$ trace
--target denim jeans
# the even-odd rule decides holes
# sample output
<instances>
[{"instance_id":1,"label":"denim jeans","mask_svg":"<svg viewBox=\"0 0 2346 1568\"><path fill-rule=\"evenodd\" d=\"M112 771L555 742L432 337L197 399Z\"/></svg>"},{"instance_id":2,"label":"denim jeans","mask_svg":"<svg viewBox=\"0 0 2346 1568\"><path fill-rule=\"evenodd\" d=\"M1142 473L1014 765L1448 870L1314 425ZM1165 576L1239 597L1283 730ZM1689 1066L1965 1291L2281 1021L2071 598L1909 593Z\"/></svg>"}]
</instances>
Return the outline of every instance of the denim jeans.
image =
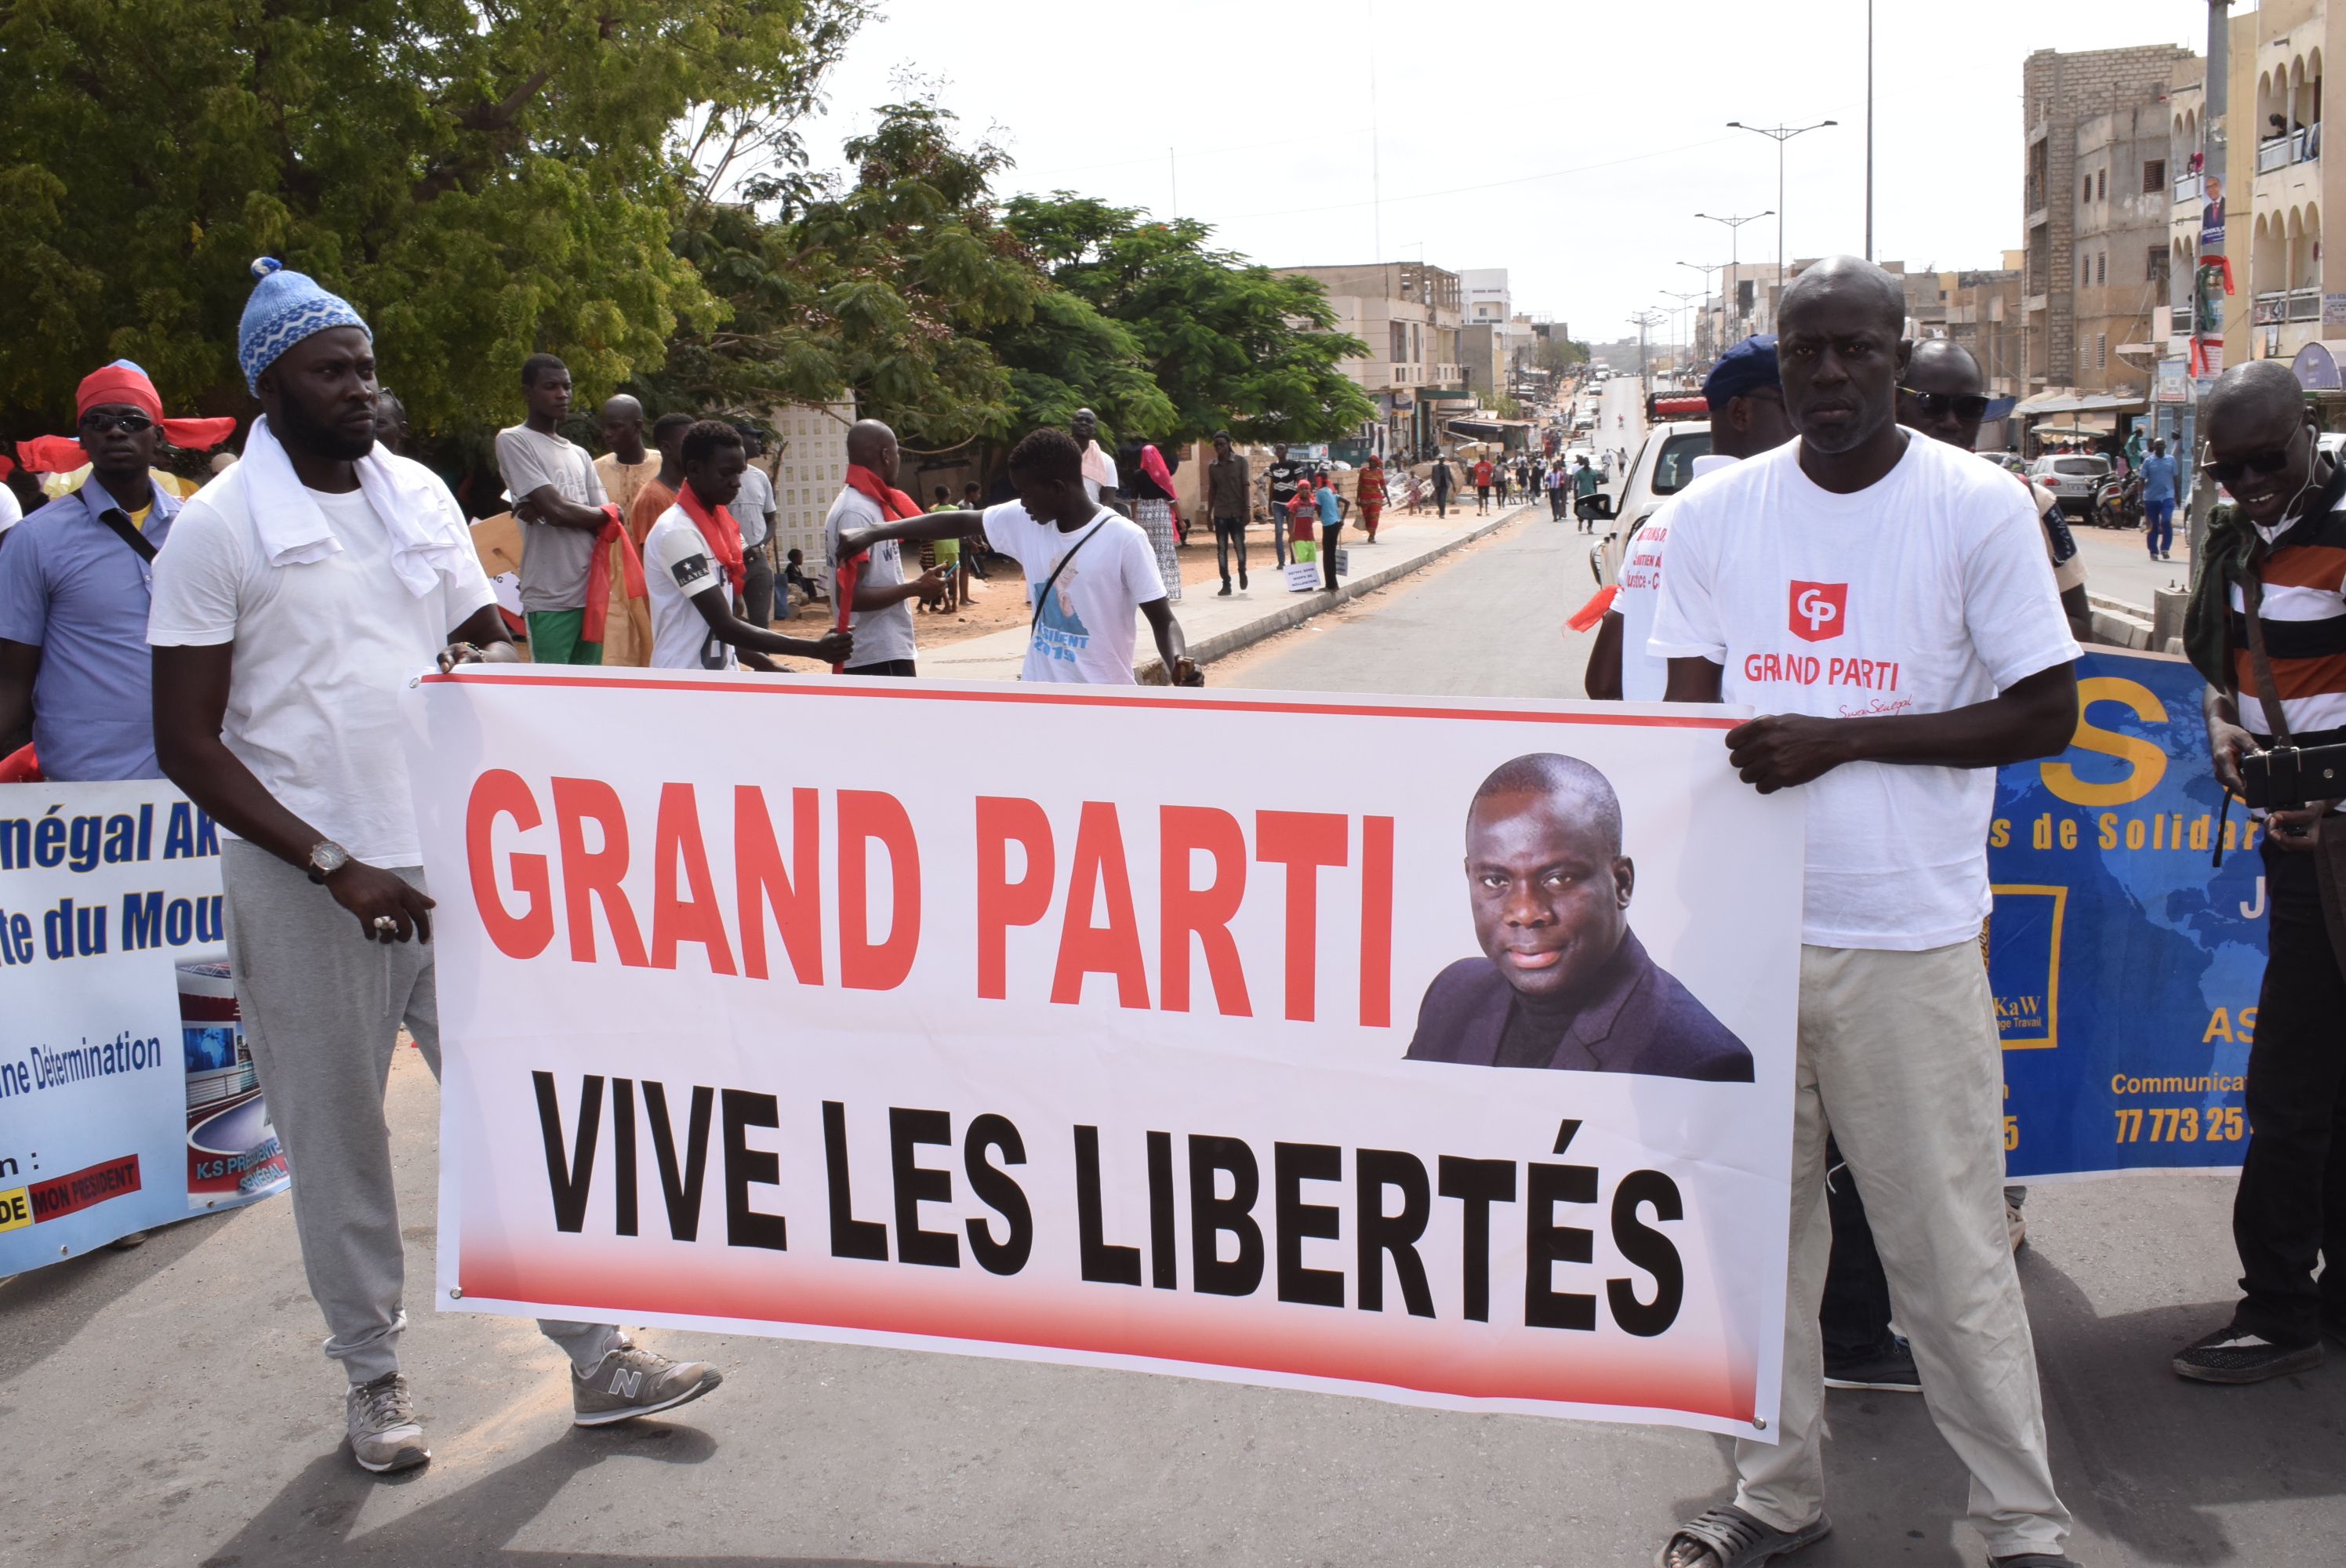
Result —
<instances>
[{"instance_id":1,"label":"denim jeans","mask_svg":"<svg viewBox=\"0 0 2346 1568\"><path fill-rule=\"evenodd\" d=\"M1217 517L1213 524L1219 573L1225 586L1230 583L1230 555L1235 548L1239 576L1244 577L1248 572L1245 532L1248 523L1244 518Z\"/></svg>"}]
</instances>

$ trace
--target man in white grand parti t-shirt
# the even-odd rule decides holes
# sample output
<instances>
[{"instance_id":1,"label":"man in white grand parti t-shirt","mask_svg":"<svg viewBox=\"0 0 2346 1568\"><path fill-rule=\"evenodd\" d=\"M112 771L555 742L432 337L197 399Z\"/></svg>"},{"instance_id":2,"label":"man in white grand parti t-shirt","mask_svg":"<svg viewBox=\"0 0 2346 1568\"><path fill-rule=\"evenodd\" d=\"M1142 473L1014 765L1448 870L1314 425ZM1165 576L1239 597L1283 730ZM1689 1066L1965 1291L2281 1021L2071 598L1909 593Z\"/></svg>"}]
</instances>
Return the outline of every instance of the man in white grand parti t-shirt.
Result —
<instances>
[{"instance_id":1,"label":"man in white grand parti t-shirt","mask_svg":"<svg viewBox=\"0 0 2346 1568\"><path fill-rule=\"evenodd\" d=\"M1990 903L1984 848L1997 766L2061 751L2076 724L2076 657L2028 499L1989 464L1897 426L1894 398L1907 356L1900 285L1872 263L1841 256L1809 269L1785 293L1778 344L1786 406L1800 440L1707 479L1677 503L1651 651L1670 660L1668 700L1749 704L1764 715L1727 733L1731 765L1763 793L1799 785L1809 796L1786 1341L1778 1443L1739 1442L1737 1502L1683 1525L1664 1548L1665 1568L1709 1568L1749 1553L1783 1554L1826 1533L1821 1454L1822 1373L1817 1319L1830 1242L1822 1170L1828 1131L1856 1176L1933 1420L1972 1473L1971 1516L1997 1563L2057 1565L2070 1517L2053 1490L2031 1335L2004 1223L2000 1044L1976 937Z\"/></svg>"}]
</instances>

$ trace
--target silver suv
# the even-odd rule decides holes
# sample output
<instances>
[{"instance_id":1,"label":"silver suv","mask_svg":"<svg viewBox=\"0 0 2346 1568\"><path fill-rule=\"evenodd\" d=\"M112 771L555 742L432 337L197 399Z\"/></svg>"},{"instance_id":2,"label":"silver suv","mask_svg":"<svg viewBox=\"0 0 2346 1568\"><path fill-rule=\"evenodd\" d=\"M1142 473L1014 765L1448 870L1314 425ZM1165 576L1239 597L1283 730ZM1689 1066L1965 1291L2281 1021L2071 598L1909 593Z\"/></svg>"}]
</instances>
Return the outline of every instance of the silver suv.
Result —
<instances>
[{"instance_id":1,"label":"silver suv","mask_svg":"<svg viewBox=\"0 0 2346 1568\"><path fill-rule=\"evenodd\" d=\"M2057 496L2064 511L2080 518L2092 515L2098 489L2113 472L2109 459L2093 454L2063 453L2040 456L2030 468L2030 476L2050 488Z\"/></svg>"}]
</instances>

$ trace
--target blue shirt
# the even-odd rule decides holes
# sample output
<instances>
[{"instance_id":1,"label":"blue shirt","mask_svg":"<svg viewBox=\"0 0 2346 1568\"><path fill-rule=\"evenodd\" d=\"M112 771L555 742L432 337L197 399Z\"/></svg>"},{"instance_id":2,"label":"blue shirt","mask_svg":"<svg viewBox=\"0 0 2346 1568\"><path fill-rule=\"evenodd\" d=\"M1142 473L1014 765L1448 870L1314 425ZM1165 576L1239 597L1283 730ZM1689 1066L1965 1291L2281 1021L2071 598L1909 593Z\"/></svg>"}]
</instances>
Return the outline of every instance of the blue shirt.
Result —
<instances>
[{"instance_id":1,"label":"blue shirt","mask_svg":"<svg viewBox=\"0 0 2346 1568\"><path fill-rule=\"evenodd\" d=\"M79 781L161 778L152 736L150 657L146 640L152 580L151 566L98 518L117 504L93 475L77 491L52 501L7 533L0 548L0 637L42 649L33 690L33 738L42 774L51 780ZM141 532L159 548L180 504L158 484Z\"/></svg>"},{"instance_id":2,"label":"blue shirt","mask_svg":"<svg viewBox=\"0 0 2346 1568\"><path fill-rule=\"evenodd\" d=\"M1341 521L1341 501L1332 484L1317 490L1316 500L1321 522L1324 524L1334 525Z\"/></svg>"},{"instance_id":3,"label":"blue shirt","mask_svg":"<svg viewBox=\"0 0 2346 1568\"><path fill-rule=\"evenodd\" d=\"M2140 463L2144 501L2173 501L2176 497L2175 483L2177 475L2176 464L2172 459L2163 454L2153 454Z\"/></svg>"}]
</instances>

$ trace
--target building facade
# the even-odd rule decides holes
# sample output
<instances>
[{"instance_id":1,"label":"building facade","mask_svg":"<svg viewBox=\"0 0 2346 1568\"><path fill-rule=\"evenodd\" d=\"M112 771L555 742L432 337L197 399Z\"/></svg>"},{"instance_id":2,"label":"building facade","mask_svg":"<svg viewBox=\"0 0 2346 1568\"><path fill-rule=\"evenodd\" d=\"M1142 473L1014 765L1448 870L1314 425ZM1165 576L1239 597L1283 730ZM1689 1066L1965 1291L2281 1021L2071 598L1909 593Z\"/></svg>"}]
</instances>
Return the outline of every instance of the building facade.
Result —
<instances>
[{"instance_id":1,"label":"building facade","mask_svg":"<svg viewBox=\"0 0 2346 1568\"><path fill-rule=\"evenodd\" d=\"M1337 320L1335 329L1356 337L1368 347L1369 355L1346 361L1342 368L1378 404L1376 429L1363 433L1372 450L1413 460L1433 446L1434 403L1471 400L1461 354L1462 275L1415 261L1279 269L1282 274L1311 277L1321 283Z\"/></svg>"}]
</instances>

